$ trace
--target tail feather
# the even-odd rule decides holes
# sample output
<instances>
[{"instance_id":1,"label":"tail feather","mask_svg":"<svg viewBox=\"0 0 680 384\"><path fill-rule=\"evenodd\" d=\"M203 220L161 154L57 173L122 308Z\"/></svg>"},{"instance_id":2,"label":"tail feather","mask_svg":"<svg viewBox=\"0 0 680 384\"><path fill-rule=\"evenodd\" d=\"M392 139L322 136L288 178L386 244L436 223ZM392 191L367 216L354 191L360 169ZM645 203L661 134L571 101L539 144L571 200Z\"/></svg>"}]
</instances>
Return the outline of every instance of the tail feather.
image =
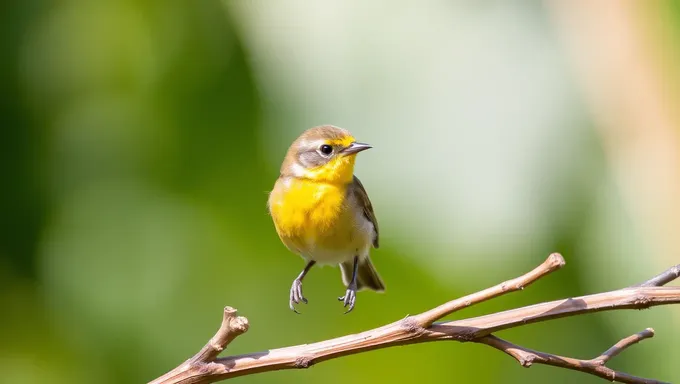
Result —
<instances>
[{"instance_id":1,"label":"tail feather","mask_svg":"<svg viewBox=\"0 0 680 384\"><path fill-rule=\"evenodd\" d=\"M357 287L359 290L367 288L379 292L386 290L384 284L373 265L369 257L359 259L359 264L357 272ZM340 268L342 273L342 279L345 286L348 286L351 280L353 271L353 261L348 261L340 264Z\"/></svg>"}]
</instances>

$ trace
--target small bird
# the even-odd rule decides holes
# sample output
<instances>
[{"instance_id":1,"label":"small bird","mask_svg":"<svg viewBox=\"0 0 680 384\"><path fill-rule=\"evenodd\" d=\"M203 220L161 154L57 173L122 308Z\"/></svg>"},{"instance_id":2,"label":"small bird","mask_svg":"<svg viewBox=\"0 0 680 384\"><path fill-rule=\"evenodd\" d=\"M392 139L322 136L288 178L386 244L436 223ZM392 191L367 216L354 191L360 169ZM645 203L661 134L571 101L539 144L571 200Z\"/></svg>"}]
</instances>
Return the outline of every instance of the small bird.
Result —
<instances>
[{"instance_id":1,"label":"small bird","mask_svg":"<svg viewBox=\"0 0 680 384\"><path fill-rule=\"evenodd\" d=\"M380 292L384 291L385 287L369 257L371 247L379 248L378 224L368 194L360 181L353 173L357 153L372 148L369 144L356 142L351 133L344 129L329 125L323 125L306 130L290 146L280 169L280 174L268 198L268 208L281 241L291 251L300 255L306 262L305 267L293 281L290 291L289 308L298 314L294 304L309 302L302 294L302 280L315 264L339 264L346 288L345 294L337 299L344 303L348 313L354 309L357 291L366 288Z\"/></svg>"}]
</instances>

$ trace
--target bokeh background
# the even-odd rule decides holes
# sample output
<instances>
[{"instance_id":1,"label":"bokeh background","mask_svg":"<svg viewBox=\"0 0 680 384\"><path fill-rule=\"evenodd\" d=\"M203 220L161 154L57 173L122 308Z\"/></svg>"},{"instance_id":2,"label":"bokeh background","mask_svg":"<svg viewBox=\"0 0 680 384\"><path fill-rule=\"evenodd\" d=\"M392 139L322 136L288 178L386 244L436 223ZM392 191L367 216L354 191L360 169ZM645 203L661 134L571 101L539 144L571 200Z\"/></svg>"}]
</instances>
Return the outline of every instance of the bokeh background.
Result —
<instances>
[{"instance_id":1,"label":"bokeh background","mask_svg":"<svg viewBox=\"0 0 680 384\"><path fill-rule=\"evenodd\" d=\"M0 176L0 370L6 383L143 383L161 375L198 350L217 329L224 305L232 305L250 319L251 330L231 344L228 353L242 353L327 339L383 324L526 272L555 250L564 254L568 267L528 289L458 313L458 317L627 286L644 280L680 261L680 1L553 1L549 2L461 1L335 1L21 0L0 4ZM387 286L386 294L360 293L356 310L346 317L335 298L344 292L337 268L315 268L304 283L309 303L298 317L287 308L288 288L304 263L279 243L266 209L266 199L288 145L304 128L327 123L343 126L376 148L360 155L356 171L369 191L381 226L381 248L372 255ZM527 371L502 353L474 344L432 343L382 350L326 362L308 370L275 372L235 379L242 383L348 383L403 382L550 383L601 382L583 374L538 365ZM653 326L658 335L614 359L611 365L628 373L680 382L680 308L660 307L644 311L612 312L553 321L504 332L502 336L531 348L583 358L595 357L620 338Z\"/></svg>"}]
</instances>

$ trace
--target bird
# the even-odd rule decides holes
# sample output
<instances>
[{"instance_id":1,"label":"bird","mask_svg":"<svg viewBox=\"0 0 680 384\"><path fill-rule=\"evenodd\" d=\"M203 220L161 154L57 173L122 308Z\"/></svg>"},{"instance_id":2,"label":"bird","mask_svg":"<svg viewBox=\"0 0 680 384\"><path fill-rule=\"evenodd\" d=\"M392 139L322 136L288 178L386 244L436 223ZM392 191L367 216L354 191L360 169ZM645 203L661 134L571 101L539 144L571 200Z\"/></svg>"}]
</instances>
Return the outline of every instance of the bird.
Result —
<instances>
[{"instance_id":1,"label":"bird","mask_svg":"<svg viewBox=\"0 0 680 384\"><path fill-rule=\"evenodd\" d=\"M346 288L345 294L337 299L343 302L347 314L355 308L357 292L364 288L383 293L385 286L370 258L370 249L379 247L379 229L373 206L363 185L354 172L355 161L358 153L373 148L369 144L357 142L348 130L332 125L322 125L305 130L290 146L281 165L280 173L269 196L267 205L279 238L289 250L301 256L306 263L303 269L293 281L289 294L289 309L299 314L294 304L308 303L302 292L303 279L314 265L339 265L343 282Z\"/></svg>"}]
</instances>

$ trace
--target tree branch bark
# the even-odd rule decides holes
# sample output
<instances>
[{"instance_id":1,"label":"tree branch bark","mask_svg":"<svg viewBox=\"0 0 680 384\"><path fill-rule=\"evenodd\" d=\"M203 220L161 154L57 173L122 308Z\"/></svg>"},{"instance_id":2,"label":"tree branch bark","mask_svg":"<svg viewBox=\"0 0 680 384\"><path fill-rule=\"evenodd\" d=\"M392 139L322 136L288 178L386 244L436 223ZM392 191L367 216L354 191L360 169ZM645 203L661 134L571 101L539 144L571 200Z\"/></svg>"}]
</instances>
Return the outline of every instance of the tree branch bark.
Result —
<instances>
[{"instance_id":1,"label":"tree branch bark","mask_svg":"<svg viewBox=\"0 0 680 384\"><path fill-rule=\"evenodd\" d=\"M663 383L656 380L642 378L615 371L605 366L607 361L628 347L644 339L653 337L654 333L652 329L649 328L641 332L623 339L601 355L596 358L588 360L584 360L567 357L536 351L516 345L492 335L486 336L474 341L476 342L490 346L503 352L513 357L524 367L529 367L534 363L554 366L587 373L612 381L627 383Z\"/></svg>"},{"instance_id":2,"label":"tree branch bark","mask_svg":"<svg viewBox=\"0 0 680 384\"><path fill-rule=\"evenodd\" d=\"M601 311L628 309L641 309L654 306L680 303L680 287L662 287L679 276L680 265L670 268L663 273L639 285L613 291L542 303L463 320L435 323L439 319L459 310L513 291L520 290L565 265L562 255L553 253L542 264L524 275L478 292L456 299L417 315L411 316L387 325L360 333L313 343L248 354L217 358L218 354L236 337L247 330L248 324L245 318L236 316L236 310L226 307L222 324L217 333L199 353L168 373L154 380L149 384L200 383L210 383L239 376L284 369L307 368L316 363L343 356L392 346L443 340L468 341L483 344L499 350L513 357L523 366L528 367L532 364L544 364L579 371L621 383L662 383L656 380L641 378L615 371L605 366L610 359L637 342L653 336L653 330L649 329L623 339L596 358L583 360L536 351L516 345L492 334L496 332L537 322Z\"/></svg>"}]
</instances>

